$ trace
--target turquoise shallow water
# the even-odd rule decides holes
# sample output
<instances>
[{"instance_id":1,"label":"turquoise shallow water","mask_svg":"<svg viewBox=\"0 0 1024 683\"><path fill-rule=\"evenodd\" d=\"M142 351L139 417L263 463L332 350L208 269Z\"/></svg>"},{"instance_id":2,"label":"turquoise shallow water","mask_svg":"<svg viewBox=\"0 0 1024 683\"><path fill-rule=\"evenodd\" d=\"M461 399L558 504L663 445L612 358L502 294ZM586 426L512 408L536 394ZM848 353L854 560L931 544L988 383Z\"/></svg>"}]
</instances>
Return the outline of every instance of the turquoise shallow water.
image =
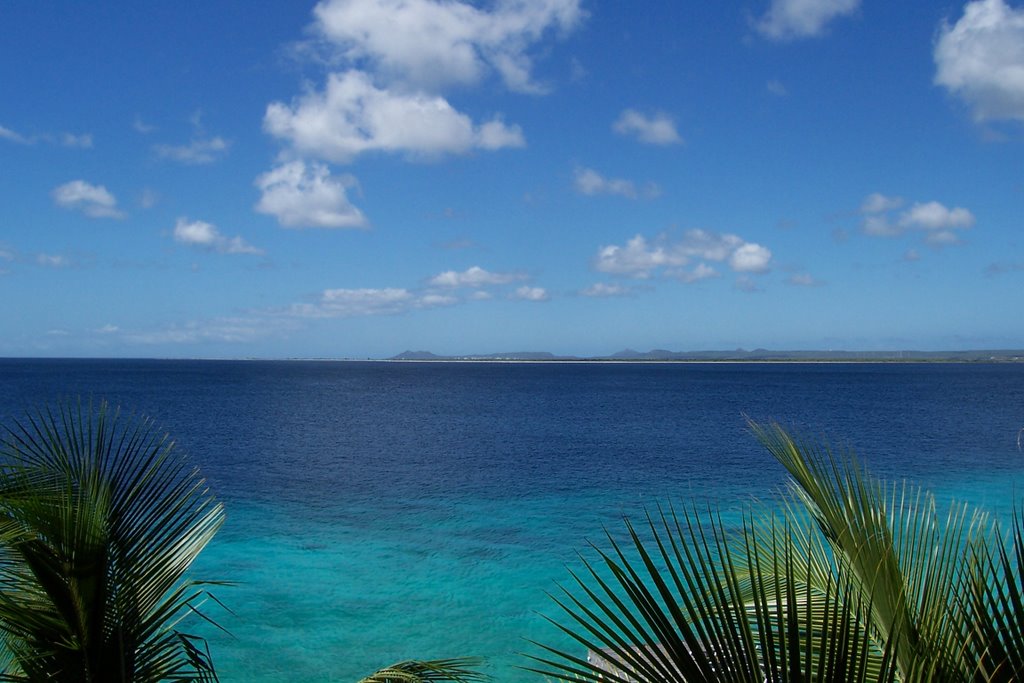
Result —
<instances>
[{"instance_id":1,"label":"turquoise shallow water","mask_svg":"<svg viewBox=\"0 0 1024 683\"><path fill-rule=\"evenodd\" d=\"M386 664L409 657L485 656L489 672L502 682L537 680L520 669L529 639L560 642L539 613L558 613L546 592L555 590L590 539L600 542L604 526L619 534L623 513L635 517L661 502L708 501L723 508L728 523L751 496L768 496L782 481L780 470L746 432L745 416L780 419L812 436L822 435L855 448L879 475L925 483L946 498L967 498L1005 515L1024 483L1024 458L1015 445L1024 416L1024 368L1016 366L800 366L560 365L204 362L184 361L0 361L0 420L61 396L99 396L154 417L200 465L227 509L228 522L195 567L195 576L235 581L215 593L234 613L205 606L232 634L228 637L204 627L223 681L353 681Z\"/></svg>"},{"instance_id":2,"label":"turquoise shallow water","mask_svg":"<svg viewBox=\"0 0 1024 683\"><path fill-rule=\"evenodd\" d=\"M457 505L443 515L425 511L404 523L377 528L369 538L364 528L341 525L312 525L294 516L268 516L267 511L233 506L232 521L195 571L198 576L231 576L239 585L216 592L236 612L232 616L211 608L233 635L228 639L206 629L224 681L328 681L353 680L387 663L414 656L433 657L485 654L488 670L503 681L536 681L539 677L518 669L529 662L519 653L538 652L527 640L574 647L539 616L560 614L546 593L557 592L557 583L569 583L568 569L582 569L575 550L591 557L586 541L590 539L607 548L601 530L605 523L618 536L623 529L618 519L600 512L600 499L540 500L498 505ZM1008 515L1009 501L1024 477L989 476L934 488L941 500L982 501L990 511ZM724 519L736 521L740 504L727 500ZM579 516L551 524L552 513L573 510ZM638 500L628 511L638 519L651 501ZM260 537L250 535L254 525L263 529Z\"/></svg>"},{"instance_id":3,"label":"turquoise shallow water","mask_svg":"<svg viewBox=\"0 0 1024 683\"><path fill-rule=\"evenodd\" d=\"M564 642L537 613L557 614L546 592L556 590L556 582L568 580L566 565L579 567L572 551L584 548L587 538L601 541L601 515L584 515L573 524L540 524L556 508L564 512L572 501L535 501L499 507L460 505L443 519L428 520L426 513L419 528L399 527L377 529L369 541L362 530L340 526L312 530L298 520L262 520L269 526L280 524L273 537L224 539L203 560L209 575L234 575L241 585L221 592L237 614L224 620L240 643L260 643L260 650L231 647L231 639L214 639L223 673L237 680L336 680L337 672L369 672L385 663L413 656L486 655L491 669L503 680L536 679L514 669L527 663L517 652L533 649L525 639ZM578 500L582 508L591 508L600 501Z\"/></svg>"}]
</instances>

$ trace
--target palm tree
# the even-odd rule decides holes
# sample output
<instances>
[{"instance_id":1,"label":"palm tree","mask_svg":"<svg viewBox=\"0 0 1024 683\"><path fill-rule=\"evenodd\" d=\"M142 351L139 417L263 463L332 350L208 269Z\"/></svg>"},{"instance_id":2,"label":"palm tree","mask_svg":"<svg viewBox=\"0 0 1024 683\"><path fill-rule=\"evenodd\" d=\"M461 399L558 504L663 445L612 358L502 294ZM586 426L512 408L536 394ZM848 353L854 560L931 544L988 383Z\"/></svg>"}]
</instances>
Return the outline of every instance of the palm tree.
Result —
<instances>
[{"instance_id":1,"label":"palm tree","mask_svg":"<svg viewBox=\"0 0 1024 683\"><path fill-rule=\"evenodd\" d=\"M888 484L870 476L850 453L838 454L797 441L779 426L752 426L753 432L790 474L790 487L781 507L750 506L738 531L729 528L715 511L660 509L638 527L626 519L627 543L608 535L608 550L594 546L597 555L555 599L564 619L549 621L591 655L587 657L542 643L530 669L560 680L603 680L621 683L677 681L1024 681L1024 521L1015 516L1009 547L994 522L965 505L953 505L940 516L934 495L912 486Z\"/></svg>"},{"instance_id":2,"label":"palm tree","mask_svg":"<svg viewBox=\"0 0 1024 683\"><path fill-rule=\"evenodd\" d=\"M0 440L0 644L7 661L0 680L89 682L194 681L217 680L204 640L178 629L182 619L195 612L207 596L206 583L186 578L187 570L224 521L222 506L213 499L202 476L148 420L124 420L104 402L97 406L80 404L42 412L12 426Z\"/></svg>"}]
</instances>

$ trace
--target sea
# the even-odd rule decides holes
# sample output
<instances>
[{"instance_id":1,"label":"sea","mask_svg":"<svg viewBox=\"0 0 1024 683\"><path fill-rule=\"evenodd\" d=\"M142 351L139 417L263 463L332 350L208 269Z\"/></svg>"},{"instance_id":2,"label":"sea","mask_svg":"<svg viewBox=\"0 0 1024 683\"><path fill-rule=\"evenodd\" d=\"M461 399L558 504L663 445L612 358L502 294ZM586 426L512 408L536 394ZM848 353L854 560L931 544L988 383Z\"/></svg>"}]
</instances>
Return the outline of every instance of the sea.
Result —
<instances>
[{"instance_id":1,"label":"sea","mask_svg":"<svg viewBox=\"0 0 1024 683\"><path fill-rule=\"evenodd\" d=\"M224 631L196 619L182 621L181 630L206 635L221 680L227 683L354 681L399 660L478 656L496 681L538 681L523 653L539 653L533 641L573 648L545 618L560 615L552 599L586 557L623 532L623 518L637 519L668 504L720 511L727 523L756 501L771 504L785 484L784 472L750 433L749 423L777 421L806 439L856 454L877 476L927 486L943 501L966 500L1006 519L1024 498L1024 458L1017 441L1024 422L1024 364L860 363L562 363L0 359L0 425L64 401L106 400L128 414L150 417L196 463L227 510L226 523L191 570L193 578L229 581L202 608Z\"/></svg>"}]
</instances>

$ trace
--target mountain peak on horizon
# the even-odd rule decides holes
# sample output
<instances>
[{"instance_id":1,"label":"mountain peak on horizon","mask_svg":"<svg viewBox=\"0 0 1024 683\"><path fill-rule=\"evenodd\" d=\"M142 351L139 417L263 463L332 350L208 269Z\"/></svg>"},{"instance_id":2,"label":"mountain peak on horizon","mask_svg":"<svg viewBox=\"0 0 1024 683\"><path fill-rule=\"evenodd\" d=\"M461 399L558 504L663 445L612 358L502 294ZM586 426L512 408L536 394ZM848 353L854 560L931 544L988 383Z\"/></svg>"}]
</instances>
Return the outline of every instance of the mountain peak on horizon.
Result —
<instances>
[{"instance_id":1,"label":"mountain peak on horizon","mask_svg":"<svg viewBox=\"0 0 1024 683\"><path fill-rule=\"evenodd\" d=\"M428 351L418 351L406 350L390 358L389 360L439 360L445 358Z\"/></svg>"}]
</instances>

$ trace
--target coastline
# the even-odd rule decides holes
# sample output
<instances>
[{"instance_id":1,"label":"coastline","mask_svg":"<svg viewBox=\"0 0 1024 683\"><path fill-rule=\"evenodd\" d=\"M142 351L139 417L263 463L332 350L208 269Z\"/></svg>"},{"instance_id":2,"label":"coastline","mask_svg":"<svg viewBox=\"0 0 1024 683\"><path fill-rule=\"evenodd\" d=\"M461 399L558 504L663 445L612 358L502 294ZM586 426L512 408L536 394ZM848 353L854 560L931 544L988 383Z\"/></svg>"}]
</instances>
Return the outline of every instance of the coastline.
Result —
<instances>
[{"instance_id":1,"label":"coastline","mask_svg":"<svg viewBox=\"0 0 1024 683\"><path fill-rule=\"evenodd\" d=\"M754 350L737 349L733 350L671 351L662 349L640 352L629 349L610 354L589 356L530 351L441 355L426 351L406 351L390 357L352 356L286 356L282 357L228 356L0 356L0 362L11 363L40 361L77 362L119 361L154 362L190 361L195 362L359 362L382 363L484 363L571 364L865 364L1011 364L1024 362L1024 349L973 349L930 351L910 350L861 351L807 350L771 350L759 348Z\"/></svg>"}]
</instances>

